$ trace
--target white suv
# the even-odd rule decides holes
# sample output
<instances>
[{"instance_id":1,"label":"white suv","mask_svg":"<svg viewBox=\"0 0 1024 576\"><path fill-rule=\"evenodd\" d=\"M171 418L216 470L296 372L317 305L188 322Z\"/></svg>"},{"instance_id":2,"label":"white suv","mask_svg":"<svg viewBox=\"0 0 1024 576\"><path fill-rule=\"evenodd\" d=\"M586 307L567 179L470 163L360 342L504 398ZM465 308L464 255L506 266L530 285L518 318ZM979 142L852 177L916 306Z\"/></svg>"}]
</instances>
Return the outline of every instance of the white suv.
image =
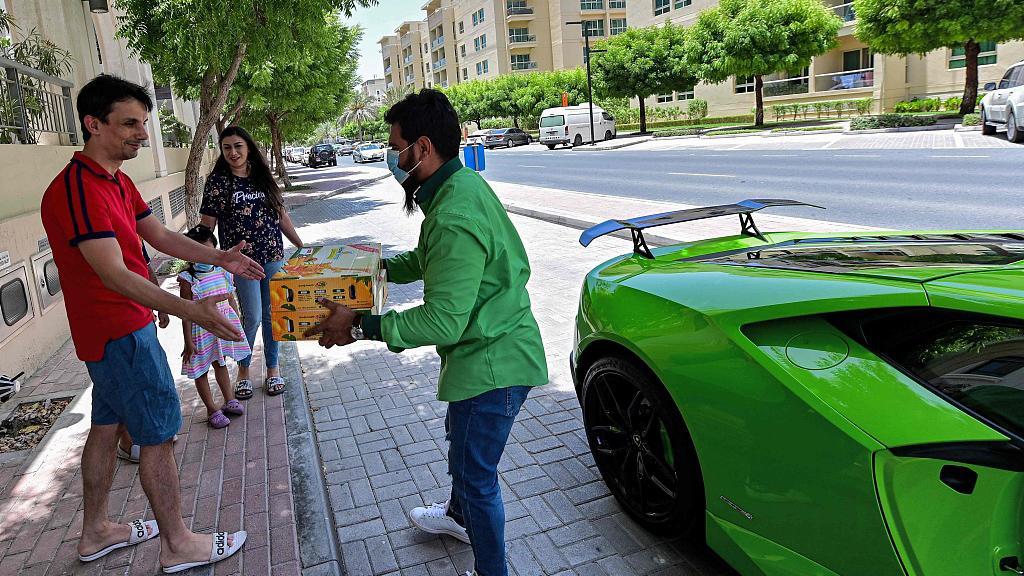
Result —
<instances>
[{"instance_id":1,"label":"white suv","mask_svg":"<svg viewBox=\"0 0 1024 576\"><path fill-rule=\"evenodd\" d=\"M982 133L988 135L996 134L996 125L1005 124L1007 131L1007 138L1010 142L1019 143L1024 142L1024 61L1020 61L1009 68L998 84L990 83L985 85L984 90L988 92L980 103L981 111Z\"/></svg>"}]
</instances>

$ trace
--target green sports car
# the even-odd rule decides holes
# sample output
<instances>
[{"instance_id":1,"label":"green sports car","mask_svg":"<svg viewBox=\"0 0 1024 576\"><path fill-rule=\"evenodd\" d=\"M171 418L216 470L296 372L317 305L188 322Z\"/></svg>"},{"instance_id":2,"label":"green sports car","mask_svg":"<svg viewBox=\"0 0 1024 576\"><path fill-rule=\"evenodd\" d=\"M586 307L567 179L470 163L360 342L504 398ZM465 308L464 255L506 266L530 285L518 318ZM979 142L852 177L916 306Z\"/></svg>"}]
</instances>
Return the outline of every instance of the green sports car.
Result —
<instances>
[{"instance_id":1,"label":"green sports car","mask_svg":"<svg viewBox=\"0 0 1024 576\"><path fill-rule=\"evenodd\" d=\"M634 241L634 253L604 263L588 274L582 290L572 368L591 450L601 474L623 509L653 531L697 534L742 575L977 576L1024 574L1024 231L856 233L761 233L751 214L764 207L801 204L786 200L748 200L741 203L603 223L583 233L584 246L601 235L628 230ZM740 235L650 249L642 234L646 227L737 214L743 227Z\"/></svg>"}]
</instances>

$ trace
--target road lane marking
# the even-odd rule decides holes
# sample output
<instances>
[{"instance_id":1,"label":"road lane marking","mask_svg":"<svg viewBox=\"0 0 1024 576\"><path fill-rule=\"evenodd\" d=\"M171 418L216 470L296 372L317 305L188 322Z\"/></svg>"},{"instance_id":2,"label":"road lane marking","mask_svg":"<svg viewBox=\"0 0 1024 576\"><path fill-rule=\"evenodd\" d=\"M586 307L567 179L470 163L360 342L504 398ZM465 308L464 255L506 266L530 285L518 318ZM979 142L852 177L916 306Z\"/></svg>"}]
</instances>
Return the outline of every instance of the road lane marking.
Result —
<instances>
[{"instance_id":1,"label":"road lane marking","mask_svg":"<svg viewBox=\"0 0 1024 576\"><path fill-rule=\"evenodd\" d=\"M701 173L696 173L674 172L669 172L668 175L694 176L701 177L707 177L730 178L735 178L738 176L732 175L719 174Z\"/></svg>"},{"instance_id":2,"label":"road lane marking","mask_svg":"<svg viewBox=\"0 0 1024 576\"><path fill-rule=\"evenodd\" d=\"M930 158L988 158L988 155L931 155Z\"/></svg>"},{"instance_id":3,"label":"road lane marking","mask_svg":"<svg viewBox=\"0 0 1024 576\"><path fill-rule=\"evenodd\" d=\"M833 154L833 158L880 158L882 155L870 154Z\"/></svg>"},{"instance_id":4,"label":"road lane marking","mask_svg":"<svg viewBox=\"0 0 1024 576\"><path fill-rule=\"evenodd\" d=\"M545 166L537 165L518 165L518 167L527 168L545 168Z\"/></svg>"}]
</instances>

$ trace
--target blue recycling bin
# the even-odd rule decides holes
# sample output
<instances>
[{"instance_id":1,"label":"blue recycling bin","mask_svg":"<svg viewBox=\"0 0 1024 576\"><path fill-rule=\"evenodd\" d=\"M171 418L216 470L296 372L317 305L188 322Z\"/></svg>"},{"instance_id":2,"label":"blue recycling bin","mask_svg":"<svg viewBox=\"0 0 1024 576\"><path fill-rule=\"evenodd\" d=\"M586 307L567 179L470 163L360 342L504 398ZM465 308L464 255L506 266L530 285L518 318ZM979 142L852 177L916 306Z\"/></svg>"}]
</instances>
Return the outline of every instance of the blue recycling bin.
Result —
<instances>
[{"instance_id":1,"label":"blue recycling bin","mask_svg":"<svg viewBox=\"0 0 1024 576\"><path fill-rule=\"evenodd\" d=\"M485 170L485 147L481 144L471 144L464 147L465 166L476 171L480 172Z\"/></svg>"}]
</instances>

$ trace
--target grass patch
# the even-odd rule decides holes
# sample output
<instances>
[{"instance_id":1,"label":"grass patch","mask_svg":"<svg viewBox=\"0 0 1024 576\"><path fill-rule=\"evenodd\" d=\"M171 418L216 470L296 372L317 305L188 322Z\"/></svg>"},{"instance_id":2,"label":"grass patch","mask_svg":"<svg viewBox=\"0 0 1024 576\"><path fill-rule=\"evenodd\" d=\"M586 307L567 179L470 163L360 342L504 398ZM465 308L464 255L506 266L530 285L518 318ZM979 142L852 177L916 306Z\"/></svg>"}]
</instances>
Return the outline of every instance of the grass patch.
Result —
<instances>
[{"instance_id":1,"label":"grass patch","mask_svg":"<svg viewBox=\"0 0 1024 576\"><path fill-rule=\"evenodd\" d=\"M856 118L851 121L851 130L862 130L892 128L909 127L928 126L936 124L937 118L933 115L928 116L909 114L884 114L875 116L867 116Z\"/></svg>"},{"instance_id":2,"label":"grass patch","mask_svg":"<svg viewBox=\"0 0 1024 576\"><path fill-rule=\"evenodd\" d=\"M726 135L744 134L763 133L768 129L764 127L758 127L756 128L742 128L719 130L707 133L706 136L710 136L710 137Z\"/></svg>"},{"instance_id":3,"label":"grass patch","mask_svg":"<svg viewBox=\"0 0 1024 576\"><path fill-rule=\"evenodd\" d=\"M981 119L980 114L968 114L963 117L962 125L966 127L969 126L981 126Z\"/></svg>"},{"instance_id":4,"label":"grass patch","mask_svg":"<svg viewBox=\"0 0 1024 576\"><path fill-rule=\"evenodd\" d=\"M772 133L789 132L805 132L829 130L841 129L841 126L833 125L824 125L822 126L789 127L780 127L772 129Z\"/></svg>"},{"instance_id":5,"label":"grass patch","mask_svg":"<svg viewBox=\"0 0 1024 576\"><path fill-rule=\"evenodd\" d=\"M681 128L661 130L654 133L653 136L656 138L669 137L686 136L699 135L703 130L699 128L686 127L688 128Z\"/></svg>"}]
</instances>

